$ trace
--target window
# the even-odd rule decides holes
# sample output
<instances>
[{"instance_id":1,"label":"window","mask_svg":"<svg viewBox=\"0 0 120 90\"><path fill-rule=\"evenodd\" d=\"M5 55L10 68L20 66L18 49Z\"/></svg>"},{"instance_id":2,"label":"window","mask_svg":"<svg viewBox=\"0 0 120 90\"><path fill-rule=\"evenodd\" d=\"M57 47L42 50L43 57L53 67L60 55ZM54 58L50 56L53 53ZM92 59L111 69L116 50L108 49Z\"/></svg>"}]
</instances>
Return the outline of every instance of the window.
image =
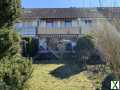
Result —
<instances>
[{"instance_id":1,"label":"window","mask_svg":"<svg viewBox=\"0 0 120 90\"><path fill-rule=\"evenodd\" d=\"M64 21L60 21L60 28L64 28Z\"/></svg>"},{"instance_id":2,"label":"window","mask_svg":"<svg viewBox=\"0 0 120 90\"><path fill-rule=\"evenodd\" d=\"M33 27L32 22L24 22L23 24L24 28L28 28L28 29Z\"/></svg>"},{"instance_id":3,"label":"window","mask_svg":"<svg viewBox=\"0 0 120 90\"><path fill-rule=\"evenodd\" d=\"M53 23L47 23L47 28L53 28Z\"/></svg>"},{"instance_id":4,"label":"window","mask_svg":"<svg viewBox=\"0 0 120 90\"><path fill-rule=\"evenodd\" d=\"M92 20L85 20L85 24L91 24L92 22Z\"/></svg>"},{"instance_id":5,"label":"window","mask_svg":"<svg viewBox=\"0 0 120 90\"><path fill-rule=\"evenodd\" d=\"M72 27L78 27L80 24L77 20L73 20L72 23Z\"/></svg>"},{"instance_id":6,"label":"window","mask_svg":"<svg viewBox=\"0 0 120 90\"><path fill-rule=\"evenodd\" d=\"M53 21L49 20L47 22L46 20L47 28L53 28Z\"/></svg>"},{"instance_id":7,"label":"window","mask_svg":"<svg viewBox=\"0 0 120 90\"><path fill-rule=\"evenodd\" d=\"M71 27L72 25L72 21L70 20L65 20L65 27Z\"/></svg>"},{"instance_id":8,"label":"window","mask_svg":"<svg viewBox=\"0 0 120 90\"><path fill-rule=\"evenodd\" d=\"M33 22L25 22L21 23L17 23L16 26L16 31L22 35L35 35L36 33L36 28L33 24Z\"/></svg>"},{"instance_id":9,"label":"window","mask_svg":"<svg viewBox=\"0 0 120 90\"><path fill-rule=\"evenodd\" d=\"M17 28L15 29L19 29L23 27L21 26L24 24L20 23L16 23L15 27Z\"/></svg>"},{"instance_id":10,"label":"window","mask_svg":"<svg viewBox=\"0 0 120 90\"><path fill-rule=\"evenodd\" d=\"M60 22L58 21L54 21L53 24L53 28L60 28Z\"/></svg>"},{"instance_id":11,"label":"window","mask_svg":"<svg viewBox=\"0 0 120 90\"><path fill-rule=\"evenodd\" d=\"M46 21L44 20L40 20L39 25L39 27L46 27Z\"/></svg>"},{"instance_id":12,"label":"window","mask_svg":"<svg viewBox=\"0 0 120 90\"><path fill-rule=\"evenodd\" d=\"M37 25L37 21L33 21L32 24L33 27L36 27Z\"/></svg>"}]
</instances>

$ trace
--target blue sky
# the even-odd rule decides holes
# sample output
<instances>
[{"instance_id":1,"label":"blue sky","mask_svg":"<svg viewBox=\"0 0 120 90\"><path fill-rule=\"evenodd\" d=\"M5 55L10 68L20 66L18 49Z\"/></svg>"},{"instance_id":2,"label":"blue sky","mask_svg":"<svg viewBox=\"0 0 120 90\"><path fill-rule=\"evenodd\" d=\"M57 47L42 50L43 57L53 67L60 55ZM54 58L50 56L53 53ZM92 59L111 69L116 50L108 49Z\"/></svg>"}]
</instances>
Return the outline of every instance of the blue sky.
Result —
<instances>
[{"instance_id":1,"label":"blue sky","mask_svg":"<svg viewBox=\"0 0 120 90\"><path fill-rule=\"evenodd\" d=\"M99 4L99 0L22 0L22 7L27 8L60 8L75 7L94 7L101 6ZM107 7L114 6L120 7L120 0L101 0L101 4L103 7Z\"/></svg>"}]
</instances>

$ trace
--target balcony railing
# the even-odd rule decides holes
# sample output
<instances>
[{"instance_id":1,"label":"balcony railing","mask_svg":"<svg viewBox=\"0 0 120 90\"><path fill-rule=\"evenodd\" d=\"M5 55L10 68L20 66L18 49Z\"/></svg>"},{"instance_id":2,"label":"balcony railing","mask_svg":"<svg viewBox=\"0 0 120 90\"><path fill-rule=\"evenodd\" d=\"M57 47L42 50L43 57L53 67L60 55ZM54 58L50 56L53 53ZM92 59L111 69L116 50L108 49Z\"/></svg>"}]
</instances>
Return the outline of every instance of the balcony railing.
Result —
<instances>
[{"instance_id":1,"label":"balcony railing","mask_svg":"<svg viewBox=\"0 0 120 90\"><path fill-rule=\"evenodd\" d=\"M80 27L67 27L55 28L41 27L39 27L37 31L38 34L80 34L81 32Z\"/></svg>"}]
</instances>

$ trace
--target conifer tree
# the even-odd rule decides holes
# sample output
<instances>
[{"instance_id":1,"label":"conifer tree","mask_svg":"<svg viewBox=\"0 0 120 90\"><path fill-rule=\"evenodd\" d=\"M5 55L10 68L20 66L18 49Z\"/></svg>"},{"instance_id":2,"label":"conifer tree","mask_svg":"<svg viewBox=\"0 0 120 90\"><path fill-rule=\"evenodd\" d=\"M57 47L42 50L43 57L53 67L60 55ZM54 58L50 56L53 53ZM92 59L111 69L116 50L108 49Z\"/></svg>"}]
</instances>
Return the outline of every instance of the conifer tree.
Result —
<instances>
[{"instance_id":1,"label":"conifer tree","mask_svg":"<svg viewBox=\"0 0 120 90\"><path fill-rule=\"evenodd\" d=\"M21 9L20 11L21 8L21 3L20 5L21 0L0 0L0 28L4 26L4 27L8 27L13 25L13 24L19 16L20 14Z\"/></svg>"}]
</instances>

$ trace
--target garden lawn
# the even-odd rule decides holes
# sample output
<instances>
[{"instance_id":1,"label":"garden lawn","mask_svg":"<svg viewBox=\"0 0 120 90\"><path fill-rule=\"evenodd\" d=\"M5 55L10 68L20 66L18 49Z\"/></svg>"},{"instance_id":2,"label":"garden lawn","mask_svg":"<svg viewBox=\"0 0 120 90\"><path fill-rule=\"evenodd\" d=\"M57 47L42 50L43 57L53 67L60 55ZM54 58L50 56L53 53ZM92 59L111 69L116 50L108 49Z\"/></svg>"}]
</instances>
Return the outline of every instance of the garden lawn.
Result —
<instances>
[{"instance_id":1,"label":"garden lawn","mask_svg":"<svg viewBox=\"0 0 120 90\"><path fill-rule=\"evenodd\" d=\"M55 77L49 73L59 67L63 66L65 64L35 64L33 65L34 69L32 76L32 77L27 83L27 84L29 88L24 90L94 90L93 86L92 81L90 81L84 73L84 71L73 75L67 78L62 79Z\"/></svg>"}]
</instances>

